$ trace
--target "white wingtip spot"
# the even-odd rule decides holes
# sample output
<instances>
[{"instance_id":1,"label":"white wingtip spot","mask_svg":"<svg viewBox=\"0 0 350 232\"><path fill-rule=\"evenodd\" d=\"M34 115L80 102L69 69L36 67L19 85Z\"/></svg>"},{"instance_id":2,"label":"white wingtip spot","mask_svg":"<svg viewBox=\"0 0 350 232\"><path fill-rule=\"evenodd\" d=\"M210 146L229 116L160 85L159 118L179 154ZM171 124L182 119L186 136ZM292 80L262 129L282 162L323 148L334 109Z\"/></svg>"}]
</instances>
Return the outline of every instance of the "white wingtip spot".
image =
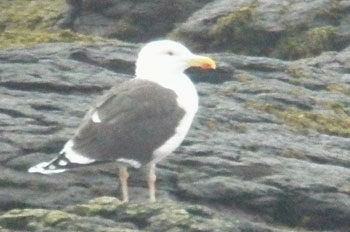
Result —
<instances>
[{"instance_id":1,"label":"white wingtip spot","mask_svg":"<svg viewBox=\"0 0 350 232\"><path fill-rule=\"evenodd\" d=\"M93 122L97 123L101 123L101 118L100 120L97 110L94 114L93 112L92 118L91 118Z\"/></svg>"},{"instance_id":2,"label":"white wingtip spot","mask_svg":"<svg viewBox=\"0 0 350 232\"><path fill-rule=\"evenodd\" d=\"M41 163L40 163L28 169L28 172L31 173L36 173L47 174L51 174L60 173L66 171L65 169L58 169L48 170L44 168L48 165L49 165L50 162L43 162Z\"/></svg>"},{"instance_id":3,"label":"white wingtip spot","mask_svg":"<svg viewBox=\"0 0 350 232\"><path fill-rule=\"evenodd\" d=\"M60 160L58 164L61 166L66 166L67 164L68 163L64 160Z\"/></svg>"}]
</instances>

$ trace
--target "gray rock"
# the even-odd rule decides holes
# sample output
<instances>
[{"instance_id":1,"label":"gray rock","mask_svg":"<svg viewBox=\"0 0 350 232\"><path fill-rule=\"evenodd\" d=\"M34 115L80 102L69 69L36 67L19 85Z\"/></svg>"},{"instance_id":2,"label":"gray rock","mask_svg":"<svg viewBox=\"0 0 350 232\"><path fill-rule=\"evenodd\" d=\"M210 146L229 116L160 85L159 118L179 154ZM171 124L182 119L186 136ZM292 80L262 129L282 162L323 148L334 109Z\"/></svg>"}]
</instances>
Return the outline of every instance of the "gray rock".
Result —
<instances>
[{"instance_id":1,"label":"gray rock","mask_svg":"<svg viewBox=\"0 0 350 232\"><path fill-rule=\"evenodd\" d=\"M146 0L140 1L100 0L67 0L68 9L63 20L59 22L61 27L81 33L121 39L136 42L145 41L159 37L163 37L174 28L177 23L184 22L189 17L191 13L197 10L211 0L203 0L187 1L189 0L174 1L170 0L166 1L150 1Z\"/></svg>"},{"instance_id":2,"label":"gray rock","mask_svg":"<svg viewBox=\"0 0 350 232\"><path fill-rule=\"evenodd\" d=\"M109 0L98 1L94 0L66 0L68 7L63 19L58 22L61 27L85 34L120 39L133 42L142 42L163 37L170 37L176 40L185 41L197 50L210 52L217 51L234 52L247 55L254 55L274 57L293 60L300 58L318 55L324 51L340 51L350 45L350 18L349 14L350 6L349 1L319 0L306 1L300 0L277 1L271 0L260 1L254 0L203 0L189 1L185 0L179 1L131 1Z\"/></svg>"},{"instance_id":3,"label":"gray rock","mask_svg":"<svg viewBox=\"0 0 350 232\"><path fill-rule=\"evenodd\" d=\"M349 17L350 6L348 1L316 0L310 1L296 0L280 1L268 0L264 1L248 0L217 0L207 4L207 5L191 15L186 22L180 25L171 33L171 37L183 40L195 46L200 50L213 51L231 51L243 54L260 55L291 59L316 55L320 54L322 51L335 50L339 51L349 45L350 38Z\"/></svg>"},{"instance_id":4,"label":"gray rock","mask_svg":"<svg viewBox=\"0 0 350 232\"><path fill-rule=\"evenodd\" d=\"M188 204L179 204L178 202L168 201L160 202L152 204L123 204L118 199L111 197L100 197L83 204L72 206L64 210L30 209L17 209L9 211L0 216L0 225L4 228L17 231L100 231L119 231L123 232L152 231L178 231L201 232L211 231L215 232L244 231L278 231L257 223L250 223L245 220L241 220L237 218L229 218L223 215L219 215L209 208L198 205ZM277 230L280 231L288 231L286 230Z\"/></svg>"},{"instance_id":5,"label":"gray rock","mask_svg":"<svg viewBox=\"0 0 350 232\"><path fill-rule=\"evenodd\" d=\"M145 231L185 231L295 231L295 227L306 230L347 231L350 225L350 157L349 96L350 80L348 62L350 47L338 53L324 53L318 57L290 62L261 57L240 56L230 53L209 54L218 62L218 69L213 72L203 72L193 69L188 72L195 81L200 97L200 109L189 135L176 153L159 164L158 171L157 193L160 202L154 205L144 203L147 198L146 182L140 170L131 172L130 189L132 204L119 207L118 199L112 199L111 208L99 207L89 210L87 201L100 196L120 196L114 164L79 169L58 175L46 176L26 173L27 168L41 161L49 160L57 154L65 142L73 133L88 108L106 90L132 76L138 45L110 41L105 43L86 44L51 43L39 45L31 48L13 49L0 52L0 149L0 209L3 214L0 218L0 226L8 230L20 230L55 231L59 228L66 231L109 231L111 227ZM7 222L15 214L33 215L22 228L15 228ZM52 210L64 218L75 218L47 226L43 221ZM177 224L176 215L183 218L185 224ZM27 208L38 208L34 213ZM96 216L104 218L100 223ZM169 209L171 214L162 214Z\"/></svg>"}]
</instances>

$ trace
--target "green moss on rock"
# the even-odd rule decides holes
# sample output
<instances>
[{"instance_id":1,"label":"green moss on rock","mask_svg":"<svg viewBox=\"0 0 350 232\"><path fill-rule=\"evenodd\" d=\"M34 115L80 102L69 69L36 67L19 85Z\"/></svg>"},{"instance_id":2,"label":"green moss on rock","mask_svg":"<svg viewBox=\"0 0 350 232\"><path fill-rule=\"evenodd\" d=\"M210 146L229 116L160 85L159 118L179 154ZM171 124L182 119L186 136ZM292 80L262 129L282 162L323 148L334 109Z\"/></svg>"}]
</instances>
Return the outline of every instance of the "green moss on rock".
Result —
<instances>
[{"instance_id":1,"label":"green moss on rock","mask_svg":"<svg viewBox=\"0 0 350 232\"><path fill-rule=\"evenodd\" d=\"M287 35L283 37L279 40L276 48L276 52L278 57L289 59L296 59L305 57L309 57L313 56L318 55L323 51L331 50L335 48L336 44L335 40L337 31L336 27L332 26L324 26L313 28L300 32L300 29L291 30L285 34Z\"/></svg>"},{"instance_id":2,"label":"green moss on rock","mask_svg":"<svg viewBox=\"0 0 350 232\"><path fill-rule=\"evenodd\" d=\"M281 154L281 156L286 158L293 159L306 160L307 158L307 154L305 152L301 151L299 151L292 149L288 148L290 149L283 150Z\"/></svg>"},{"instance_id":3,"label":"green moss on rock","mask_svg":"<svg viewBox=\"0 0 350 232\"><path fill-rule=\"evenodd\" d=\"M350 87L348 86L343 85L334 83L335 84L329 84L326 88L328 91L333 92L337 92L342 93L346 95L350 95Z\"/></svg>"},{"instance_id":4,"label":"green moss on rock","mask_svg":"<svg viewBox=\"0 0 350 232\"><path fill-rule=\"evenodd\" d=\"M314 55L316 55L325 50L331 50L334 46L334 44L333 44L337 30L334 26L322 26L324 27L319 27L313 28L306 33L306 43L309 47L309 52Z\"/></svg>"},{"instance_id":5,"label":"green moss on rock","mask_svg":"<svg viewBox=\"0 0 350 232\"><path fill-rule=\"evenodd\" d=\"M254 80L253 76L251 75L247 72L243 72L245 71L241 72L236 75L235 74L235 79L238 81L243 83L252 81L253 80Z\"/></svg>"},{"instance_id":6,"label":"green moss on rock","mask_svg":"<svg viewBox=\"0 0 350 232\"><path fill-rule=\"evenodd\" d=\"M64 211L41 209L25 209L11 210L0 217L0 228L21 231L107 231L171 231L204 232L211 231L215 232L228 231L235 231L236 227L232 221L222 217L216 217L212 210L199 205L183 204L171 201L161 201L154 203L123 203L117 199L112 197L100 197L83 204L72 207L69 207L69 213Z\"/></svg>"},{"instance_id":7,"label":"green moss on rock","mask_svg":"<svg viewBox=\"0 0 350 232\"><path fill-rule=\"evenodd\" d=\"M10 211L9 211L1 216L0 217L0 225L6 228L13 229L22 229L26 227L31 221L37 221L44 216L47 212L46 210L40 209L27 209L23 210L15 209Z\"/></svg>"},{"instance_id":8,"label":"green moss on rock","mask_svg":"<svg viewBox=\"0 0 350 232\"><path fill-rule=\"evenodd\" d=\"M101 198L98 198L83 205L79 205L74 209L79 215L100 216L123 222L132 222L139 228L141 228L147 231L186 231L216 231L215 228L219 228L219 230L228 226L233 226L232 224L228 225L225 225L223 220L217 220L208 209L201 206L193 206L183 207L177 203L171 201L151 203L121 203L118 199L110 197L105 197Z\"/></svg>"},{"instance_id":9,"label":"green moss on rock","mask_svg":"<svg viewBox=\"0 0 350 232\"><path fill-rule=\"evenodd\" d=\"M247 7L243 7L229 14L218 19L215 24L210 31L209 34L213 41L213 45L219 47L227 47L234 51L242 51L243 48L247 46L247 43L255 44L257 37L247 38L248 36L253 34L249 26L249 24L253 21L254 17L254 11L255 5L253 4ZM252 49L253 47L249 48Z\"/></svg>"},{"instance_id":10,"label":"green moss on rock","mask_svg":"<svg viewBox=\"0 0 350 232\"><path fill-rule=\"evenodd\" d=\"M82 204L78 205L75 207L75 211L78 215L85 216L90 216L99 215L110 216L114 215L118 208L119 207L123 204L121 201L116 198L110 197L101 197L90 201L86 204Z\"/></svg>"},{"instance_id":11,"label":"green moss on rock","mask_svg":"<svg viewBox=\"0 0 350 232\"><path fill-rule=\"evenodd\" d=\"M254 102L246 103L246 107L252 108L266 112L274 115L282 120L285 124L289 126L293 129L300 132L304 132L308 129L314 129L320 132L326 134L348 137L350 136L350 118L342 116L331 114L325 114L313 112L303 111L292 107L288 108L281 108L270 104L258 103Z\"/></svg>"},{"instance_id":12,"label":"green moss on rock","mask_svg":"<svg viewBox=\"0 0 350 232\"><path fill-rule=\"evenodd\" d=\"M212 35L215 35L219 37L224 41L229 39L232 37L236 37L241 35L247 28L246 29L246 24L252 21L252 9L248 7L243 7L233 12L226 16L224 16L218 19L215 25L211 31Z\"/></svg>"},{"instance_id":13,"label":"green moss on rock","mask_svg":"<svg viewBox=\"0 0 350 232\"><path fill-rule=\"evenodd\" d=\"M341 115L345 117L349 116L350 114L350 113L349 109L346 109L345 105L341 103L330 101L326 101L321 104L326 108L326 109L331 110L337 115Z\"/></svg>"},{"instance_id":14,"label":"green moss on rock","mask_svg":"<svg viewBox=\"0 0 350 232\"><path fill-rule=\"evenodd\" d=\"M89 36L72 32L67 30L64 30L56 32L35 31L31 31L19 29L20 30L7 30L0 34L0 49L5 49L11 47L18 47L31 46L36 44L52 42L88 42L101 41L104 39L97 37Z\"/></svg>"},{"instance_id":15,"label":"green moss on rock","mask_svg":"<svg viewBox=\"0 0 350 232\"><path fill-rule=\"evenodd\" d=\"M65 1L59 0L29 0L25 1L21 0L2 0L0 4L0 26L6 30L42 30L48 30L52 29L59 19L63 17L62 14L65 5Z\"/></svg>"},{"instance_id":16,"label":"green moss on rock","mask_svg":"<svg viewBox=\"0 0 350 232\"><path fill-rule=\"evenodd\" d=\"M43 221L46 225L53 226L60 223L64 221L70 221L74 219L75 217L75 216L66 212L55 210L51 210L53 211L48 212L45 217Z\"/></svg>"},{"instance_id":17,"label":"green moss on rock","mask_svg":"<svg viewBox=\"0 0 350 232\"><path fill-rule=\"evenodd\" d=\"M55 26L59 20L63 17L62 12L64 11L65 1L59 0L30 0L26 1L18 0L4 0L0 2L0 49L4 49L12 47L18 47L29 46L42 43L53 42L73 42L78 41L89 42L102 40L101 38L79 34L66 30L58 30Z\"/></svg>"},{"instance_id":18,"label":"green moss on rock","mask_svg":"<svg viewBox=\"0 0 350 232\"><path fill-rule=\"evenodd\" d=\"M66 221L70 221L74 219L75 215L70 214L66 212L56 210L36 209L25 209L21 210L17 208L6 213L0 217L0 225L6 228L13 229L27 229L29 228L34 229L39 227L48 226L53 226L61 222Z\"/></svg>"},{"instance_id":19,"label":"green moss on rock","mask_svg":"<svg viewBox=\"0 0 350 232\"><path fill-rule=\"evenodd\" d=\"M318 15L319 17L323 18L327 18L332 19L336 21L340 18L341 18L343 13L346 12L346 8L345 8L339 3L342 1L338 0L330 0L328 3L328 7L323 9Z\"/></svg>"},{"instance_id":20,"label":"green moss on rock","mask_svg":"<svg viewBox=\"0 0 350 232\"><path fill-rule=\"evenodd\" d=\"M300 79L305 79L312 78L312 72L309 70L302 67L298 65L291 65L286 68L285 72L291 75L295 78Z\"/></svg>"},{"instance_id":21,"label":"green moss on rock","mask_svg":"<svg viewBox=\"0 0 350 232\"><path fill-rule=\"evenodd\" d=\"M140 27L136 25L139 24L133 20L131 17L126 17L121 19L120 19L117 24L118 36L119 38L124 39L131 38L136 36L142 34L142 31Z\"/></svg>"}]
</instances>

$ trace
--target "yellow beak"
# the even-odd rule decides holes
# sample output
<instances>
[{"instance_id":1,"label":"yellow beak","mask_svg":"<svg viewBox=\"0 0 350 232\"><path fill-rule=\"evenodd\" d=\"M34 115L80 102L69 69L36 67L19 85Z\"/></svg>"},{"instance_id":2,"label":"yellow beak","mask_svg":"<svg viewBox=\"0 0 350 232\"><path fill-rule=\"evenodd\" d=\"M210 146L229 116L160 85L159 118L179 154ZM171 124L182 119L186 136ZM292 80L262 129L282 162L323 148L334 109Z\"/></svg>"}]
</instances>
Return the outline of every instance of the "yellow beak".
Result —
<instances>
[{"instance_id":1,"label":"yellow beak","mask_svg":"<svg viewBox=\"0 0 350 232\"><path fill-rule=\"evenodd\" d=\"M192 67L199 67L205 69L216 69L216 65L215 61L208 57L202 56L195 56L194 58L190 59L189 64Z\"/></svg>"}]
</instances>

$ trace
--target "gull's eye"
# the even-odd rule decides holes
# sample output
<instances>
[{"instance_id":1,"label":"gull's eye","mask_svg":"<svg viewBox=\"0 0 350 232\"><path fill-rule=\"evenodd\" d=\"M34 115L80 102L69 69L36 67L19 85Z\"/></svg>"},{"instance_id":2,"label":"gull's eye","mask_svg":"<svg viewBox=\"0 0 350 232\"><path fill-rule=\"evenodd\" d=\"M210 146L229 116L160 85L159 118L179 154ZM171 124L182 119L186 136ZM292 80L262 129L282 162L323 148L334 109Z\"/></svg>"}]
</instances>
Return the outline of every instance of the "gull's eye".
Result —
<instances>
[{"instance_id":1,"label":"gull's eye","mask_svg":"<svg viewBox=\"0 0 350 232\"><path fill-rule=\"evenodd\" d=\"M170 56L173 56L174 54L174 52L172 51L167 51L166 54Z\"/></svg>"}]
</instances>

